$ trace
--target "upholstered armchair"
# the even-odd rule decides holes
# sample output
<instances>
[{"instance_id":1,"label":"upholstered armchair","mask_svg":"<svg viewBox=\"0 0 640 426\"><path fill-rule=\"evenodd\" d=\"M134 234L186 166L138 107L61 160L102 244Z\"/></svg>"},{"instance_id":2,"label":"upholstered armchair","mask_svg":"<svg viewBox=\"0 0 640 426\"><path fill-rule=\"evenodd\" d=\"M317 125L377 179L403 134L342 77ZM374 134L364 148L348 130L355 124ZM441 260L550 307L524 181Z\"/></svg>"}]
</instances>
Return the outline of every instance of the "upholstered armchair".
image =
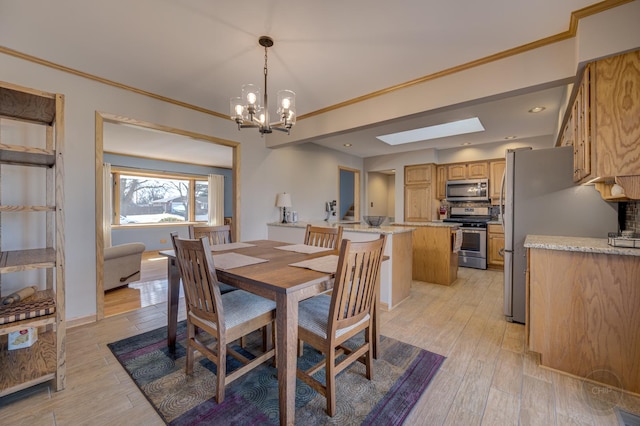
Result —
<instances>
[{"instance_id":1,"label":"upholstered armchair","mask_svg":"<svg viewBox=\"0 0 640 426\"><path fill-rule=\"evenodd\" d=\"M128 243L105 248L104 251L104 291L127 285L131 282L139 280L142 260L142 254L145 250L145 245L142 243Z\"/></svg>"}]
</instances>

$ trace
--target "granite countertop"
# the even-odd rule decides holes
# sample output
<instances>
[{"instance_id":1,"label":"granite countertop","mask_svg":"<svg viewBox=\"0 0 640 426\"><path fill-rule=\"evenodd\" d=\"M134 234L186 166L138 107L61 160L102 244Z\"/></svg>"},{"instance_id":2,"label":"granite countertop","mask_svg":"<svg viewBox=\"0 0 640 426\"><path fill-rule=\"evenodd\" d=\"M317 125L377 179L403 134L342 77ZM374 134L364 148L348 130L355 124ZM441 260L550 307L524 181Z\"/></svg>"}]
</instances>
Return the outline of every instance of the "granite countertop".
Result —
<instances>
[{"instance_id":1,"label":"granite countertop","mask_svg":"<svg viewBox=\"0 0 640 426\"><path fill-rule=\"evenodd\" d=\"M499 220L491 220L487 222L487 224L500 225L502 225L502 222Z\"/></svg>"},{"instance_id":2,"label":"granite countertop","mask_svg":"<svg viewBox=\"0 0 640 426\"><path fill-rule=\"evenodd\" d=\"M442 227L455 228L460 227L461 223L454 222L432 221L430 222L395 222L391 225L403 226L422 227Z\"/></svg>"},{"instance_id":3,"label":"granite countertop","mask_svg":"<svg viewBox=\"0 0 640 426\"><path fill-rule=\"evenodd\" d=\"M524 243L524 247L529 248L535 248L553 250L604 254L619 255L640 256L640 249L634 248L615 247L608 245L608 239L604 238L575 237L557 236L531 235L527 235Z\"/></svg>"},{"instance_id":4,"label":"granite countertop","mask_svg":"<svg viewBox=\"0 0 640 426\"><path fill-rule=\"evenodd\" d=\"M403 226L388 226L372 227L366 224L362 224L350 222L333 222L320 221L316 222L304 222L288 223L274 222L266 224L269 226L276 226L292 228L300 228L305 229L308 223L314 226L331 227L343 226L343 232L360 232L365 233L390 234L397 234L407 232L412 232L415 228Z\"/></svg>"}]
</instances>

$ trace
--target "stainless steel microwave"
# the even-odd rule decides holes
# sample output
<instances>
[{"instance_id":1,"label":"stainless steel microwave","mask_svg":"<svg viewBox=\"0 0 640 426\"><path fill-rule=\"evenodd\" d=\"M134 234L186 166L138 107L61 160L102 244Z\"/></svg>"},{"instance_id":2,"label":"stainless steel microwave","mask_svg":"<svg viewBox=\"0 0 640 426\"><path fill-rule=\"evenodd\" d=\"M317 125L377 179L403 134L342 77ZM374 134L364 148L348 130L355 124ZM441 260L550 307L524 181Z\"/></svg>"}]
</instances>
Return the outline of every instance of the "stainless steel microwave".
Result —
<instances>
[{"instance_id":1,"label":"stainless steel microwave","mask_svg":"<svg viewBox=\"0 0 640 426\"><path fill-rule=\"evenodd\" d=\"M462 180L446 181L446 201L489 201L488 183L488 179L474 179L470 180Z\"/></svg>"}]
</instances>

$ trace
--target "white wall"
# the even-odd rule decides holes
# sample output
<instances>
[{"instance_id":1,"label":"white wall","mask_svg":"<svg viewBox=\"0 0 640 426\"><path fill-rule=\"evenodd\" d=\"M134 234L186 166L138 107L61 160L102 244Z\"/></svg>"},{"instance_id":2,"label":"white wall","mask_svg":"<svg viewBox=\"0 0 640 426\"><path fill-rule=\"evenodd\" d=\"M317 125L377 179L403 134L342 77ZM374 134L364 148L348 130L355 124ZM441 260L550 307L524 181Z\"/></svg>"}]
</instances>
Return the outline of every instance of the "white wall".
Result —
<instances>
[{"instance_id":1,"label":"white wall","mask_svg":"<svg viewBox=\"0 0 640 426\"><path fill-rule=\"evenodd\" d=\"M0 54L1 80L36 89L65 94L65 210L67 319L71 320L94 315L96 311L95 254L95 111L106 112L189 131L241 142L240 183L241 199L239 207L242 239L267 238L266 223L278 219L278 210L275 206L276 192L290 192L301 220L324 219L324 201L338 198L338 165L361 169L363 160L314 145L295 146L274 150L265 148L264 139L260 138L258 132L247 129L240 132L232 122L160 101L6 55ZM3 200L10 196L12 190L3 188ZM3 229L3 245L14 243L7 238ZM34 188L41 183L34 181Z\"/></svg>"}]
</instances>

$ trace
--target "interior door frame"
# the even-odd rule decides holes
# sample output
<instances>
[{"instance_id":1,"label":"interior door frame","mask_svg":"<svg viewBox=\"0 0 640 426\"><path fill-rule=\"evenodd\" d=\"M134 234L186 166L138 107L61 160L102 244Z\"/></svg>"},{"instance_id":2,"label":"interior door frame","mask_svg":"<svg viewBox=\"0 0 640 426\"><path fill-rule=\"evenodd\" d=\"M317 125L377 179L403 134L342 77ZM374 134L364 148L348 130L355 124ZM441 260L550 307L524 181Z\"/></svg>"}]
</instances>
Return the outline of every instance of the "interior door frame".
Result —
<instances>
[{"instance_id":1,"label":"interior door frame","mask_svg":"<svg viewBox=\"0 0 640 426\"><path fill-rule=\"evenodd\" d=\"M104 318L104 242L103 219L103 202L104 198L103 189L104 133L104 123L124 124L171 133L220 145L226 146L232 149L232 214L234 219L233 234L234 241L239 241L240 229L240 213L239 209L240 189L239 179L240 173L240 143L211 136L139 120L119 115L96 111L95 116L95 212L96 272L96 322Z\"/></svg>"}]
</instances>

